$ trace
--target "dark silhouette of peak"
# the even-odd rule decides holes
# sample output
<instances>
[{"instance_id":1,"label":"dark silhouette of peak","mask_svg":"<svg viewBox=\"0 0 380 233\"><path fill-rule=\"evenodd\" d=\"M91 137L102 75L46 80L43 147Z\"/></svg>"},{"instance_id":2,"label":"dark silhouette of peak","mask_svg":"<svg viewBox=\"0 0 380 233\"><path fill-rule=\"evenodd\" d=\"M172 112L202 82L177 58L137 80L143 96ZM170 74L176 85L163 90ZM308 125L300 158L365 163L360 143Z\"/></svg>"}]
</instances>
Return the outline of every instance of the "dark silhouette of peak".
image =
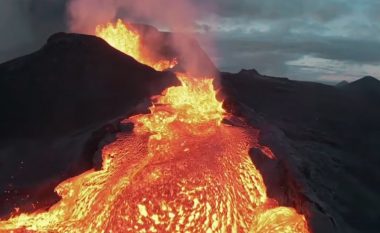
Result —
<instances>
[{"instance_id":1,"label":"dark silhouette of peak","mask_svg":"<svg viewBox=\"0 0 380 233\"><path fill-rule=\"evenodd\" d=\"M372 76L367 76L363 77L363 78L358 80L358 81L361 80L370 80L380 82L380 80L379 80L376 78Z\"/></svg>"},{"instance_id":2,"label":"dark silhouette of peak","mask_svg":"<svg viewBox=\"0 0 380 233\"><path fill-rule=\"evenodd\" d=\"M350 95L356 96L359 98L364 98L369 100L377 104L380 104L380 81L377 79L371 76L366 76L356 81L350 83L344 87L344 91L345 90L352 94Z\"/></svg>"},{"instance_id":3,"label":"dark silhouette of peak","mask_svg":"<svg viewBox=\"0 0 380 233\"><path fill-rule=\"evenodd\" d=\"M350 83L345 80L342 81L336 84L336 87L343 87L349 84Z\"/></svg>"},{"instance_id":4,"label":"dark silhouette of peak","mask_svg":"<svg viewBox=\"0 0 380 233\"><path fill-rule=\"evenodd\" d=\"M237 74L242 75L260 75L260 73L255 69L243 69Z\"/></svg>"},{"instance_id":5,"label":"dark silhouette of peak","mask_svg":"<svg viewBox=\"0 0 380 233\"><path fill-rule=\"evenodd\" d=\"M367 89L380 88L380 80L377 79L371 76L366 76L360 79L350 83L349 86L351 88L360 88ZM379 90L380 92L380 89Z\"/></svg>"}]
</instances>

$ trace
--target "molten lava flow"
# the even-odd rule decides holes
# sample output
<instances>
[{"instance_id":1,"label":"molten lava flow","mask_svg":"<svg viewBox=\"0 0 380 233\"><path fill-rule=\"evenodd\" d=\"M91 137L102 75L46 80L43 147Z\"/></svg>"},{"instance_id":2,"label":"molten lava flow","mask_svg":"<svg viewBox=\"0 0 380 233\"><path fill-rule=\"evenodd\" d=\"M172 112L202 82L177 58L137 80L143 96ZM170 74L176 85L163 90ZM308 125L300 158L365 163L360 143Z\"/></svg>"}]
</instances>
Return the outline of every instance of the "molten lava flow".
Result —
<instances>
[{"instance_id":1,"label":"molten lava flow","mask_svg":"<svg viewBox=\"0 0 380 233\"><path fill-rule=\"evenodd\" d=\"M242 128L221 124L224 112L216 98L210 78L197 80L184 76L179 76L183 86L168 88L162 96L155 97L154 105L151 109L151 114L135 116L124 121L135 123L134 133L119 133L117 140L103 149L103 168L99 171L92 170L63 182L55 190L63 198L48 211L31 214L23 214L0 223L0 232L75 232L257 232L261 233L278 232L308 232L306 219L292 208L278 207L275 201L268 199L264 182L260 174L250 159L248 152L251 147L263 148L257 142L258 131L248 127Z\"/></svg>"},{"instance_id":2,"label":"molten lava flow","mask_svg":"<svg viewBox=\"0 0 380 233\"><path fill-rule=\"evenodd\" d=\"M113 47L126 54L132 57L141 63L150 66L158 71L161 71L172 68L178 64L176 59L171 60L154 58L154 57L143 54L142 46L142 42L141 36L133 26L125 23L119 19L115 24L109 23L105 25L100 25L96 27L95 33L97 36L103 39Z\"/></svg>"},{"instance_id":3,"label":"molten lava flow","mask_svg":"<svg viewBox=\"0 0 380 233\"><path fill-rule=\"evenodd\" d=\"M215 92L213 88L213 78L200 78L196 79L189 77L184 74L176 74L182 85L178 87L173 87L169 88L165 91L163 96L156 97L154 104L150 109L152 114L137 117L135 122L141 126L136 129L140 131L153 133L157 138L173 138L178 137L177 132L171 128L176 127L185 127L194 134L205 134L215 128L214 126L219 126L223 118L225 112L222 107L222 103L217 100Z\"/></svg>"},{"instance_id":4,"label":"molten lava flow","mask_svg":"<svg viewBox=\"0 0 380 233\"><path fill-rule=\"evenodd\" d=\"M145 232L207 232L304 233L309 232L305 218L293 209L279 206L275 201L268 198L262 176L250 159L248 152L253 146L267 152L268 157L275 158L269 148L263 147L257 143L258 131L247 126L241 127L222 124L222 120L226 114L217 98L210 78L197 79L185 74L178 74L182 86L169 88L160 96L154 96L150 114L137 115L123 121L135 123L134 131L118 133L116 141L104 147L102 153L103 162L102 169L98 171L92 170L63 182L55 188L62 199L47 211L42 210L31 214L22 214L0 222L0 232Z\"/></svg>"}]
</instances>

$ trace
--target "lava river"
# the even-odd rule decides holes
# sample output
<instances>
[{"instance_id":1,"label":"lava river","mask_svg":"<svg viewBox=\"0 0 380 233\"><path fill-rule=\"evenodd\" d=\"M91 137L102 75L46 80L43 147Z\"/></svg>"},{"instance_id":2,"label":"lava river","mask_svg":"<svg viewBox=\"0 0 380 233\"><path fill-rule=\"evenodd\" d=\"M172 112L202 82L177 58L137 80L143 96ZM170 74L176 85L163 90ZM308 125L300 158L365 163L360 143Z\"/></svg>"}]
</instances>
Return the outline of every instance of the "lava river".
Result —
<instances>
[{"instance_id":1,"label":"lava river","mask_svg":"<svg viewBox=\"0 0 380 233\"><path fill-rule=\"evenodd\" d=\"M194 78L185 74L176 74L182 85L168 88L162 95L154 97L150 114L136 115L122 122L135 124L132 132L122 132L118 134L116 140L102 149L103 166L101 170L92 170L63 182L55 188L62 199L46 211L42 210L29 214L22 214L0 222L0 232L190 232L210 232L305 233L309 232L305 217L292 208L278 206L277 202L268 198L262 176L250 159L248 152L252 147L263 148L257 143L258 131L240 122L237 126L222 123L223 118L230 117L222 108L222 103L217 100L212 78Z\"/></svg>"}]
</instances>

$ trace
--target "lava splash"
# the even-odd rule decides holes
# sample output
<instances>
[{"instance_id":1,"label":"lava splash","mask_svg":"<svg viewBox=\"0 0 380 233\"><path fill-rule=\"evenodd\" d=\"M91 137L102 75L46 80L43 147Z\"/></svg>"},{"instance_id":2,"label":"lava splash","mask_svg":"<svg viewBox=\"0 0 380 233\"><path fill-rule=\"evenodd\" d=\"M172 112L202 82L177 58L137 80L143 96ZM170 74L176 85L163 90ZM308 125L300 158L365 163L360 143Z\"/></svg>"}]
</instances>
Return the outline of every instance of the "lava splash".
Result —
<instances>
[{"instance_id":1,"label":"lava splash","mask_svg":"<svg viewBox=\"0 0 380 233\"><path fill-rule=\"evenodd\" d=\"M250 159L248 152L251 148L263 148L257 143L258 131L245 125L239 127L221 123L224 117L229 117L216 97L212 77L197 78L184 74L176 74L183 85L167 89L162 95L154 97L150 114L137 115L123 121L123 123L134 123L134 131L118 133L116 140L102 149L103 162L101 170L92 170L63 182L54 189L62 199L46 211L42 210L31 214L22 214L0 222L0 232L208 232L212 232L305 233L309 232L306 219L294 209L280 206L275 201L268 198L262 176Z\"/></svg>"},{"instance_id":2,"label":"lava splash","mask_svg":"<svg viewBox=\"0 0 380 233\"><path fill-rule=\"evenodd\" d=\"M96 27L95 34L99 37L103 39L112 46L116 48L122 52L131 56L141 63L149 66L153 68L158 71L163 71L172 68L177 65L178 61L175 59L170 60L156 57L149 54L143 49L142 38L138 31L134 27L133 25L125 23L120 19L114 24L110 23L103 25L99 25Z\"/></svg>"}]
</instances>

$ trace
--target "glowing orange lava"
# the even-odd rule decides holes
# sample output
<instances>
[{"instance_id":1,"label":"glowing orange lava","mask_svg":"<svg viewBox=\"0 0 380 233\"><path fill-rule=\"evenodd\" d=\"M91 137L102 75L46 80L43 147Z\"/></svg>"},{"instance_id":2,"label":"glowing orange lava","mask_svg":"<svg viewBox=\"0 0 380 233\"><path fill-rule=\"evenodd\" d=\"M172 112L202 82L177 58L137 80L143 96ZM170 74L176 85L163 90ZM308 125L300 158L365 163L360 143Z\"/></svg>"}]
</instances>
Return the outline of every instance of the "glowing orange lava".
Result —
<instances>
[{"instance_id":1,"label":"glowing orange lava","mask_svg":"<svg viewBox=\"0 0 380 233\"><path fill-rule=\"evenodd\" d=\"M213 78L200 78L196 79L189 77L184 74L177 74L177 77L180 81L182 85L177 87L172 87L167 89L162 96L156 97L153 104L154 104L150 109L152 114L135 117L135 123L139 124L136 130L151 133L157 138L173 138L178 137L176 130L173 130L173 127L183 127L195 134L201 134L205 135L209 132L213 132L215 126L219 126L222 120L225 112L222 107L222 103L217 100L215 92L213 88Z\"/></svg>"},{"instance_id":2,"label":"glowing orange lava","mask_svg":"<svg viewBox=\"0 0 380 233\"><path fill-rule=\"evenodd\" d=\"M152 232L210 232L309 233L305 217L292 208L282 207L267 197L266 188L261 175L250 159L248 152L252 147L266 150L269 157L276 159L270 149L260 146L257 141L258 131L247 126L241 127L222 124L222 120L225 115L221 102L217 100L211 78L195 79L185 74L177 74L182 86L168 88L162 95L154 97L150 114L133 116L123 122L133 122L135 126L133 132L123 132L118 134L114 142L104 147L102 152L103 162L102 169L98 171L92 170L63 182L55 188L62 199L47 211L39 211L35 213L16 216L0 223L0 232Z\"/></svg>"},{"instance_id":3,"label":"glowing orange lava","mask_svg":"<svg viewBox=\"0 0 380 233\"><path fill-rule=\"evenodd\" d=\"M174 67L177 63L176 59L171 60L161 59L146 56L141 48L141 37L136 29L134 29L132 25L124 23L120 18L115 24L109 23L105 25L100 25L96 27L95 34L99 37L103 39L112 46L122 52L132 57L141 63L149 66L159 71L167 70Z\"/></svg>"}]
</instances>

